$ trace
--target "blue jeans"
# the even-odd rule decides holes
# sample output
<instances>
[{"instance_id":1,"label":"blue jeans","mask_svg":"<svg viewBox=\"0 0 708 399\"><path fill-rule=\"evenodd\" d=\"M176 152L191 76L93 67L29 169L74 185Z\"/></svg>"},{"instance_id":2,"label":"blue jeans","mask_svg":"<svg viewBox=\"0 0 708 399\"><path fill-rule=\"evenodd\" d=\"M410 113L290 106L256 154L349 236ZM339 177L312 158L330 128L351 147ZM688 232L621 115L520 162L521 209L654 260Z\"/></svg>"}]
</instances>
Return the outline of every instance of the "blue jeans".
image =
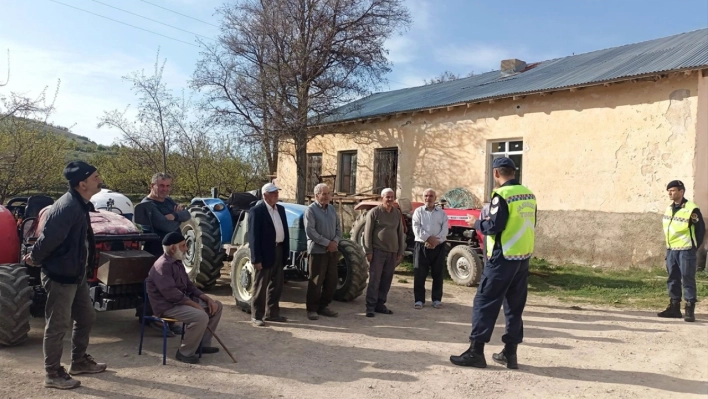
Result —
<instances>
[{"instance_id":1,"label":"blue jeans","mask_svg":"<svg viewBox=\"0 0 708 399\"><path fill-rule=\"evenodd\" d=\"M502 337L503 342L509 344L520 344L523 340L523 328L522 315L525 305L528 291L529 259L519 261L502 260L497 264L488 261L485 266L478 290L473 302L472 329L470 336L470 341L482 342L486 343L490 341L498 315L503 303L506 322L506 332Z\"/></svg>"},{"instance_id":2,"label":"blue jeans","mask_svg":"<svg viewBox=\"0 0 708 399\"><path fill-rule=\"evenodd\" d=\"M667 250L666 257L666 266L668 275L667 286L670 299L675 302L680 302L682 297L681 289L683 285L683 296L685 301L691 303L696 303L696 283L695 278L697 266L697 258L695 249L678 251L674 250Z\"/></svg>"}]
</instances>

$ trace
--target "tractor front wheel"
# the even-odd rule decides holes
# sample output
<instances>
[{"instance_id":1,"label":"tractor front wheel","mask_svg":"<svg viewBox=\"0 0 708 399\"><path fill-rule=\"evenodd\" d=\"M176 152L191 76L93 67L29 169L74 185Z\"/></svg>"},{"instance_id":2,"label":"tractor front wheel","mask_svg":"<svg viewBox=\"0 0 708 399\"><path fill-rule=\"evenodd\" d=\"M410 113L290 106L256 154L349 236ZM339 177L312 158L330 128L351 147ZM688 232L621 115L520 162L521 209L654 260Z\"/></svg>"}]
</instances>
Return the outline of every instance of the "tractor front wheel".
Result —
<instances>
[{"instance_id":1,"label":"tractor front wheel","mask_svg":"<svg viewBox=\"0 0 708 399\"><path fill-rule=\"evenodd\" d=\"M479 284L483 269L483 262L479 255L475 252L473 248L465 245L457 245L450 250L447 257L447 268L450 276L454 283L458 285L471 287Z\"/></svg>"},{"instance_id":2,"label":"tractor front wheel","mask_svg":"<svg viewBox=\"0 0 708 399\"><path fill-rule=\"evenodd\" d=\"M220 276L225 254L221 249L221 234L218 220L208 207L199 205L189 207L191 218L181 224L181 231L185 238L188 248L183 262L191 281L200 288L206 290L213 287Z\"/></svg>"},{"instance_id":3,"label":"tractor front wheel","mask_svg":"<svg viewBox=\"0 0 708 399\"><path fill-rule=\"evenodd\" d=\"M363 249L353 241L347 240L340 240L338 247L339 253L339 260L337 265L338 273L338 279L337 288L335 292L334 299L342 302L349 302L360 296L366 287L368 272L368 264Z\"/></svg>"},{"instance_id":4,"label":"tractor front wheel","mask_svg":"<svg viewBox=\"0 0 708 399\"><path fill-rule=\"evenodd\" d=\"M12 346L20 344L27 339L30 328L30 306L32 302L33 289L29 284L29 279L26 268L19 264L2 264L0 267L0 345L5 346Z\"/></svg>"},{"instance_id":5,"label":"tractor front wheel","mask_svg":"<svg viewBox=\"0 0 708 399\"><path fill-rule=\"evenodd\" d=\"M256 272L251 262L249 246L244 246L236 252L231 263L231 280L232 294L238 307L243 311L249 313L251 312L251 300L254 293Z\"/></svg>"}]
</instances>

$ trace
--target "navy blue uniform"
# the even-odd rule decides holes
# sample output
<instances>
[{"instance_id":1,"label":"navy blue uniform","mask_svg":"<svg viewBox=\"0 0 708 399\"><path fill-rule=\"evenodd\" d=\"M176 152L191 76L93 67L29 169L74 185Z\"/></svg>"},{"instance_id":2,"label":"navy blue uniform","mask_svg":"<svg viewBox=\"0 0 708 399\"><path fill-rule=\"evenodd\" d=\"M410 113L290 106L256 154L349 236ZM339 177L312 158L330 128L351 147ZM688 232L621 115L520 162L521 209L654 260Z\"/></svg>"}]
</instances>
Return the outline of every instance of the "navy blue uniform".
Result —
<instances>
[{"instance_id":1,"label":"navy blue uniform","mask_svg":"<svg viewBox=\"0 0 708 399\"><path fill-rule=\"evenodd\" d=\"M500 234L506 227L509 215L508 205L500 195L494 194L488 220L476 220L475 229L485 235L496 236L495 245L489 258L484 268L482 277L473 303L472 326L470 341L488 343L491 338L496 320L503 303L506 322L506 333L502 338L503 343L516 344L523 342L523 325L521 316L525 306L528 290L527 283L529 271L529 259L514 261L504 259ZM512 179L502 186L516 185L520 184L518 180Z\"/></svg>"},{"instance_id":2,"label":"navy blue uniform","mask_svg":"<svg viewBox=\"0 0 708 399\"><path fill-rule=\"evenodd\" d=\"M666 266L668 275L667 282L667 286L670 298L673 302L680 302L682 297L682 285L683 287L683 297L685 301L692 304L697 301L697 297L695 276L697 268L697 250L703 242L705 236L706 230L705 222L700 211L697 207L692 213L692 216L689 220L689 225L695 226L695 242L692 244L693 248L688 250L675 250L667 249L666 254ZM684 198L680 204L672 204L674 214L688 201ZM697 215L694 220L693 215Z\"/></svg>"}]
</instances>

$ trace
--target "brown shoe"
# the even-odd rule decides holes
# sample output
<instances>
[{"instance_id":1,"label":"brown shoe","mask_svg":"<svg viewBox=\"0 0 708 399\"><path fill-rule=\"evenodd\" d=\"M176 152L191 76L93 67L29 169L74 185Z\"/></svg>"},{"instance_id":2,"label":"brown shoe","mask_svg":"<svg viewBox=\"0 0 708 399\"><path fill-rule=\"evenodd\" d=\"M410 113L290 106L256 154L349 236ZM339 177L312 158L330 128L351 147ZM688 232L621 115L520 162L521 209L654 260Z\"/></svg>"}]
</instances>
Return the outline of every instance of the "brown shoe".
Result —
<instances>
[{"instance_id":1,"label":"brown shoe","mask_svg":"<svg viewBox=\"0 0 708 399\"><path fill-rule=\"evenodd\" d=\"M321 315L329 317L336 317L338 316L338 312L332 310L327 307L328 308L325 308L321 309L317 312Z\"/></svg>"},{"instance_id":2,"label":"brown shoe","mask_svg":"<svg viewBox=\"0 0 708 399\"><path fill-rule=\"evenodd\" d=\"M69 374L74 375L82 374L86 373L88 374L99 373L105 371L108 366L104 363L97 363L89 354L85 354L84 357L78 360L72 361L72 363L69 370Z\"/></svg>"},{"instance_id":3,"label":"brown shoe","mask_svg":"<svg viewBox=\"0 0 708 399\"><path fill-rule=\"evenodd\" d=\"M73 379L66 371L64 367L61 367L57 370L46 373L44 386L48 388L67 389L71 389L79 387L81 385L80 381Z\"/></svg>"}]
</instances>

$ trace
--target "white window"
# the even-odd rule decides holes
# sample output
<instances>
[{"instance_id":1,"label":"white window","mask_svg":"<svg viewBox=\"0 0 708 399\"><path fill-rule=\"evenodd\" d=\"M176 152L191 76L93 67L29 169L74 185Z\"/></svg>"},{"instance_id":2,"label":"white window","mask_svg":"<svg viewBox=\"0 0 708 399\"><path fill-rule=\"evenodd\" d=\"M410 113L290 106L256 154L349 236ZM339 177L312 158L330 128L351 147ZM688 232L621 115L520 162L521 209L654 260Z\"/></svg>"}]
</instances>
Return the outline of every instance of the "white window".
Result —
<instances>
[{"instance_id":1,"label":"white window","mask_svg":"<svg viewBox=\"0 0 708 399\"><path fill-rule=\"evenodd\" d=\"M488 179L488 184L486 196L484 202L487 203L495 184L493 174L492 163L494 159L502 157L508 157L513 161L517 168L516 173L516 177L519 182L523 184L522 177L523 140L510 140L506 141L491 142L488 161L488 168L489 172Z\"/></svg>"}]
</instances>

